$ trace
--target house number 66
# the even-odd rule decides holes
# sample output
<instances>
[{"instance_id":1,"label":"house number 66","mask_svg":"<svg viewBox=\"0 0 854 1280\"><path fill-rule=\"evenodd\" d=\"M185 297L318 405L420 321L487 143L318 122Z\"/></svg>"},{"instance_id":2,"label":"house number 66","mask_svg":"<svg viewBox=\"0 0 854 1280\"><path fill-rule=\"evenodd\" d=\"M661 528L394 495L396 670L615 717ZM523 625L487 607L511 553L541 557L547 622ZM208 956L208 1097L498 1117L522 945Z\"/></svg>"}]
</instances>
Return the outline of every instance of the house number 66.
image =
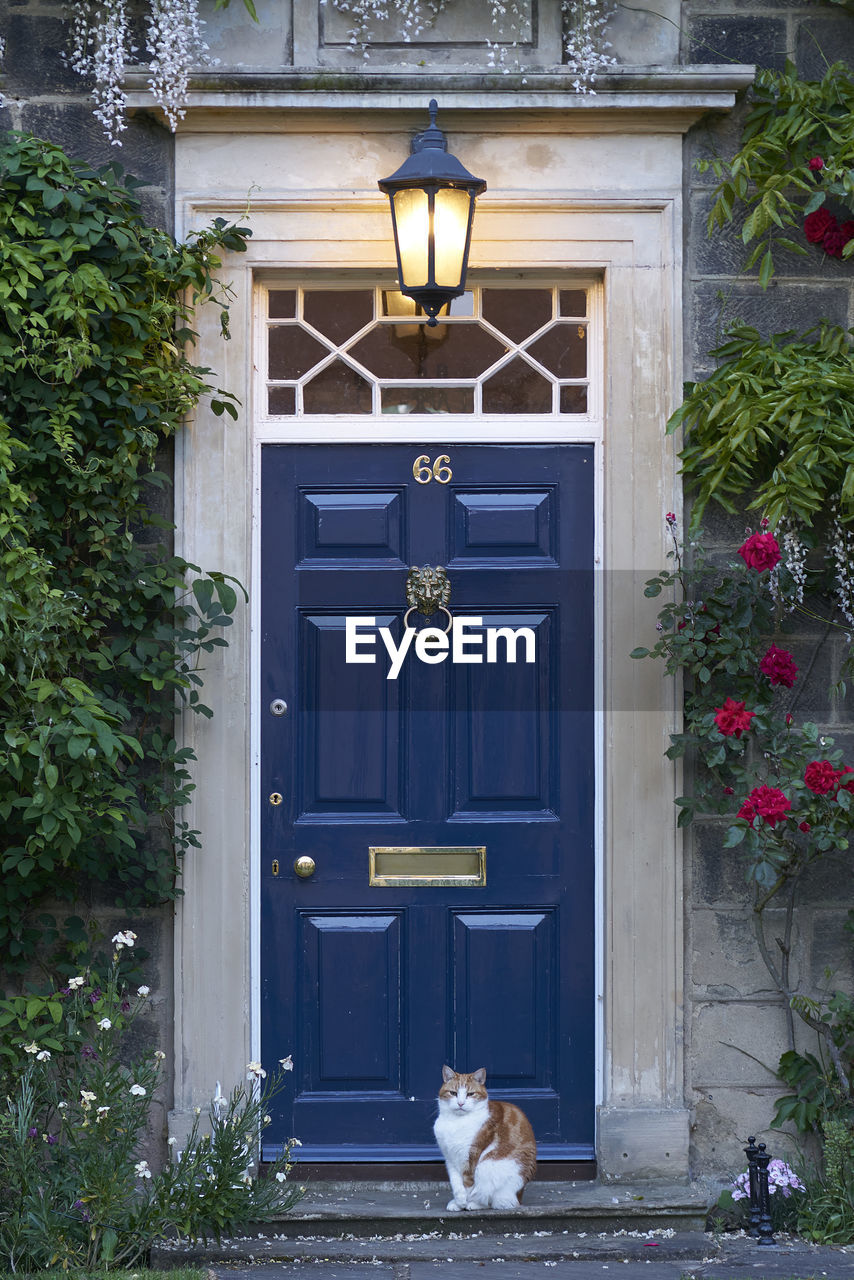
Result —
<instances>
[{"instance_id":1,"label":"house number 66","mask_svg":"<svg viewBox=\"0 0 854 1280\"><path fill-rule=\"evenodd\" d=\"M432 463L428 455L421 455L414 460L412 471L415 480L422 484L429 483L433 479L442 484L446 484L452 479L452 472L449 465L450 459L448 455L440 455Z\"/></svg>"}]
</instances>

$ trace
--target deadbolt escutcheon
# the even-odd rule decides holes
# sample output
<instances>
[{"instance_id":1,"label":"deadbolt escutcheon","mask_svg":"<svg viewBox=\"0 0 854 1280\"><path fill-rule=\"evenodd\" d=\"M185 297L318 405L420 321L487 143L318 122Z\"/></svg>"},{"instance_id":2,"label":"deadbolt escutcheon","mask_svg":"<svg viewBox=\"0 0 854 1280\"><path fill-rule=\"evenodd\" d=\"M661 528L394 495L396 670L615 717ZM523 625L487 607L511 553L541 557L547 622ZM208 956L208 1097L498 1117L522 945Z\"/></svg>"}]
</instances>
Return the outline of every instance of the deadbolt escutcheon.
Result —
<instances>
[{"instance_id":1,"label":"deadbolt escutcheon","mask_svg":"<svg viewBox=\"0 0 854 1280\"><path fill-rule=\"evenodd\" d=\"M314 874L316 867L314 859L307 855L302 855L296 859L293 865L296 875L301 878L308 878Z\"/></svg>"},{"instance_id":2,"label":"deadbolt escutcheon","mask_svg":"<svg viewBox=\"0 0 854 1280\"><path fill-rule=\"evenodd\" d=\"M282 794L274 790L269 797L269 802L272 806L276 807L282 804L283 798Z\"/></svg>"}]
</instances>

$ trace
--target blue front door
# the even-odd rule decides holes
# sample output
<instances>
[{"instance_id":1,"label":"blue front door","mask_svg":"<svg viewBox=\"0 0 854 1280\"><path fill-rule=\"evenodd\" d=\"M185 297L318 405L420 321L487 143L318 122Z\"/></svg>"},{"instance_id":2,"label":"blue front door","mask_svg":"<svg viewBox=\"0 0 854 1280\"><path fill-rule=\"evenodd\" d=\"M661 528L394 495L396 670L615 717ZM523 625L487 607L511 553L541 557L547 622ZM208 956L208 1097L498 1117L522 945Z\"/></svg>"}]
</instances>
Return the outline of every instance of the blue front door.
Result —
<instances>
[{"instance_id":1,"label":"blue front door","mask_svg":"<svg viewBox=\"0 0 854 1280\"><path fill-rule=\"evenodd\" d=\"M264 445L262 452L262 943L262 1054L268 1071L291 1052L295 1074L266 1134L268 1152L289 1135L301 1138L303 1159L408 1160L435 1156L431 1128L443 1062L465 1071L485 1066L492 1094L519 1102L533 1123L542 1157L591 1159L594 1133L594 759L593 448L582 445L478 445L421 447L397 445ZM505 638L495 639L492 662L423 661L410 650L393 680L379 627L400 643L409 567L430 564L447 570L451 616L473 618L466 653L488 657L488 628L526 629L534 637L533 662L522 638L510 663ZM376 662L347 662L347 618L367 639L349 655L375 656ZM293 869L297 858L312 858L315 872L303 879ZM413 866L427 869L419 884L400 883ZM417 626L446 624L439 615L411 619Z\"/></svg>"}]
</instances>

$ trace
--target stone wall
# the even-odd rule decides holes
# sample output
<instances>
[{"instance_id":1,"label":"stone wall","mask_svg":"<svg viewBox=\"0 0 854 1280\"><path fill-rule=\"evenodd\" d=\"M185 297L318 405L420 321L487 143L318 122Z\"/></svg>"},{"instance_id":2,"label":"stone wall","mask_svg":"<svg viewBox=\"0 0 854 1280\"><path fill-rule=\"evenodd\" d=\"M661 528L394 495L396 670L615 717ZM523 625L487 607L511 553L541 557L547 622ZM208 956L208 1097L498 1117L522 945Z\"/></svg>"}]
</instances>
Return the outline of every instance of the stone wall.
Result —
<instances>
[{"instance_id":1,"label":"stone wall","mask_svg":"<svg viewBox=\"0 0 854 1280\"><path fill-rule=\"evenodd\" d=\"M783 1007L757 951L741 851L722 849L723 825L711 821L695 826L686 846L686 1100L693 1109L692 1169L695 1174L718 1174L745 1165L741 1149L747 1134L767 1129L775 1099L785 1092L774 1074L779 1055L787 1046ZM846 327L854 324L854 267L810 246L807 257L782 253L775 262L777 274L764 293L757 284L757 270L741 274L744 251L737 226L708 237L705 230L715 176L696 172L696 159L732 155L738 144L746 103L729 117L706 120L687 136L685 156L685 378L703 378L715 365L710 353L726 324L739 319L766 333L808 329L822 317ZM854 66L854 18L834 7L789 0L690 0L683 5L682 56L684 62L751 62L781 69L787 57L795 61L803 78L820 78L829 62L841 58ZM804 965L797 977L803 991L821 990L825 967L834 969L838 983L852 990L852 940L842 932L850 897L850 864L840 856L814 877L796 928ZM842 654L841 639L804 625L786 640L802 673L811 668L808 679L795 685L791 709L796 716L814 720L841 746L854 752L851 702L830 694ZM732 520L709 508L705 522L712 550L724 556L740 543L751 516ZM792 1143L772 1132L767 1141L776 1154L792 1153ZM798 1047L815 1051L815 1037L806 1032Z\"/></svg>"}]
</instances>

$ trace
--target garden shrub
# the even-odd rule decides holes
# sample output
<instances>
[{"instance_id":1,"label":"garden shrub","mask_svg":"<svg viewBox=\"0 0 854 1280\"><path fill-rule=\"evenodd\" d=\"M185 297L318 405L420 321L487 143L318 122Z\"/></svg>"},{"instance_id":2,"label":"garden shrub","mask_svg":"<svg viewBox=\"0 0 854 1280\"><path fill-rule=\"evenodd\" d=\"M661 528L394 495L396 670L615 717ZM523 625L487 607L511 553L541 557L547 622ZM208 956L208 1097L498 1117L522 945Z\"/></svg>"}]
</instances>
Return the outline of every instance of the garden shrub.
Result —
<instances>
[{"instance_id":1,"label":"garden shrub","mask_svg":"<svg viewBox=\"0 0 854 1280\"><path fill-rule=\"evenodd\" d=\"M136 909L176 897L181 857L199 838L178 815L192 788L188 768L193 753L176 745L171 729L176 695L193 711L211 715L200 699L201 659L220 645L238 600L232 581L219 571L191 578L199 570L167 550L172 524L148 511L150 498L169 481L155 466L157 451L211 389L208 370L191 364L190 308L201 302L221 306L223 334L227 336L227 300L215 280L219 248L242 250L249 232L220 220L182 244L144 223L132 181L113 166L97 170L71 160L57 147L29 136L9 133L0 143L0 804L0 965L22 971L59 941L87 942L82 920L74 913L59 922L45 904L74 900L100 883L121 908ZM211 407L237 417L231 396L218 392Z\"/></svg>"},{"instance_id":2,"label":"garden shrub","mask_svg":"<svg viewBox=\"0 0 854 1280\"><path fill-rule=\"evenodd\" d=\"M146 1256L155 1241L168 1238L208 1239L269 1219L295 1203L303 1189L288 1182L293 1139L260 1179L255 1177L259 1137L270 1101L284 1087L282 1074L262 1090L259 1064L247 1064L247 1082L224 1097L218 1085L209 1110L209 1133L201 1134L199 1110L185 1147L160 1172L153 1170L139 1152L165 1055L160 1049L130 1058L123 1045L128 1030L144 1008L150 991L143 983L134 989L125 981L123 957L136 941L129 929L116 934L111 963L102 978L90 970L72 975L51 993L59 1018L47 1013L32 1042L12 1041L20 1056L0 1124L0 1265L14 1271L130 1266ZM0 1002L0 1023L11 1027L9 1000Z\"/></svg>"}]
</instances>

